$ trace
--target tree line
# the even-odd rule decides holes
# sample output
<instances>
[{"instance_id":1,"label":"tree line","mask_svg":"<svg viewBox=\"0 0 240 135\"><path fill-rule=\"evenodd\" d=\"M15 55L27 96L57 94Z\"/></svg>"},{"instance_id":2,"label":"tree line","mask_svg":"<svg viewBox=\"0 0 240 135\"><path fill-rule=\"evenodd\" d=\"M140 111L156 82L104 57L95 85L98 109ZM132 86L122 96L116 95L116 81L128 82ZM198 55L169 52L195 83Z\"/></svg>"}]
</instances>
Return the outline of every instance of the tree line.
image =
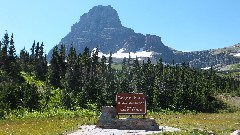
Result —
<instances>
[{"instance_id":1,"label":"tree line","mask_svg":"<svg viewBox=\"0 0 240 135\"><path fill-rule=\"evenodd\" d=\"M147 96L147 109L166 109L183 110L183 109L200 111L204 112L215 111L224 105L214 97L218 93L236 93L240 94L239 81L233 78L221 76L213 70L202 70L191 68L185 62L180 65L173 64L163 64L162 59L158 60L157 64L152 64L150 57L147 61L139 61L138 58L124 58L121 64L122 69L118 70L114 68L114 63L110 54L109 58L103 56L99 58L98 53L98 49L91 51L86 47L82 53L77 54L75 48L72 47L67 53L64 45L62 43L61 47L55 46L50 61L48 62L44 53L44 44L34 41L29 53L25 48L20 51L20 55L17 57L12 33L10 38L7 31L0 43L0 116L2 117L7 114L12 110L18 110L25 109L29 111L46 111L53 108L61 108L74 110L80 108L88 108L90 104L94 104L100 108L102 105L115 105L115 97L117 93L127 93L131 92L140 93L145 93Z\"/></svg>"}]
</instances>

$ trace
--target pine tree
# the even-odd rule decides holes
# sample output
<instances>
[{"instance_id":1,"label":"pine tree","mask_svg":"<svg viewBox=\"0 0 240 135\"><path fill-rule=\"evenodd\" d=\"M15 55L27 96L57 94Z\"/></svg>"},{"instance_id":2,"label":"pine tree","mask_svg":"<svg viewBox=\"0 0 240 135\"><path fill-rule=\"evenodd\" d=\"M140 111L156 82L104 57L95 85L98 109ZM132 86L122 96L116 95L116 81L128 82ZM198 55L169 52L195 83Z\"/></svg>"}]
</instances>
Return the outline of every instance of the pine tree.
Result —
<instances>
[{"instance_id":1,"label":"pine tree","mask_svg":"<svg viewBox=\"0 0 240 135\"><path fill-rule=\"evenodd\" d=\"M106 66L107 62L107 58L104 56L102 56L101 61L99 67L99 85L100 85L102 89L101 90L102 99L101 103L102 102L101 104L105 105L103 104L107 105L107 90L108 86L106 85L107 81L107 64Z\"/></svg>"},{"instance_id":2,"label":"pine tree","mask_svg":"<svg viewBox=\"0 0 240 135\"><path fill-rule=\"evenodd\" d=\"M33 43L33 44L30 50L31 50L31 55L30 53L31 61L33 61L35 57L35 39Z\"/></svg>"},{"instance_id":3,"label":"pine tree","mask_svg":"<svg viewBox=\"0 0 240 135\"><path fill-rule=\"evenodd\" d=\"M101 65L100 65L99 61L98 52L99 51L97 47L92 53L92 58L91 56L92 62L92 67L91 65L92 69L91 73L92 75L91 82L96 84L95 85L94 90L95 88L95 90L94 94L95 92L93 99L96 99L94 100L96 101L92 100L97 103L97 104L100 109L102 105L104 105L105 102L104 99L103 89L107 88L103 85L102 81L106 81L101 79L103 79L101 73L106 71L103 70L106 70L106 66L105 65L106 58L103 57ZM99 67L102 66L104 67ZM102 68L104 68L105 66L105 69Z\"/></svg>"},{"instance_id":4,"label":"pine tree","mask_svg":"<svg viewBox=\"0 0 240 135\"><path fill-rule=\"evenodd\" d=\"M50 61L50 64L48 74L49 74L48 76L48 80L50 84L56 88L60 87L60 73L59 68L58 57L59 59L58 52L58 48L56 45L53 50L52 57Z\"/></svg>"},{"instance_id":5,"label":"pine tree","mask_svg":"<svg viewBox=\"0 0 240 135\"><path fill-rule=\"evenodd\" d=\"M47 73L47 63L46 56L44 54L44 46L43 41L40 46L38 41L36 48L35 49L35 54L34 67L34 71L36 77L38 77L36 78L40 80L45 81Z\"/></svg>"},{"instance_id":6,"label":"pine tree","mask_svg":"<svg viewBox=\"0 0 240 135\"><path fill-rule=\"evenodd\" d=\"M2 47L2 42L0 40L0 53L1 55Z\"/></svg>"},{"instance_id":7,"label":"pine tree","mask_svg":"<svg viewBox=\"0 0 240 135\"><path fill-rule=\"evenodd\" d=\"M35 48L34 52L35 51L34 55L36 56L34 56L36 63L37 61L38 60L40 55L39 56L40 48L40 43L38 41L35 47Z\"/></svg>"},{"instance_id":8,"label":"pine tree","mask_svg":"<svg viewBox=\"0 0 240 135\"><path fill-rule=\"evenodd\" d=\"M164 94L164 90L165 92L164 88L163 75L163 68L162 59L160 58L158 63L157 64L155 68L155 72L156 76L155 77L153 91L154 89L153 94L153 108L158 109L162 107L166 107L166 102L165 104L166 98Z\"/></svg>"},{"instance_id":9,"label":"pine tree","mask_svg":"<svg viewBox=\"0 0 240 135\"><path fill-rule=\"evenodd\" d=\"M3 64L2 57L2 42L0 40L0 69L1 69Z\"/></svg>"},{"instance_id":10,"label":"pine tree","mask_svg":"<svg viewBox=\"0 0 240 135\"><path fill-rule=\"evenodd\" d=\"M142 73L140 69L140 65L137 56L136 58L133 62L133 66L132 73L133 71L133 76L130 86L131 84L131 91L134 91L136 93L143 92L141 85L142 81L141 83L142 79L141 81L142 77L141 73L142 75Z\"/></svg>"},{"instance_id":11,"label":"pine tree","mask_svg":"<svg viewBox=\"0 0 240 135\"><path fill-rule=\"evenodd\" d=\"M30 72L29 68L30 62L30 57L29 53L25 50L25 46L24 49L23 48L20 52L20 61L19 59L21 70L25 72Z\"/></svg>"},{"instance_id":12,"label":"pine tree","mask_svg":"<svg viewBox=\"0 0 240 135\"><path fill-rule=\"evenodd\" d=\"M122 71L125 72L127 71L127 62L126 57L124 57L122 63Z\"/></svg>"},{"instance_id":13,"label":"pine tree","mask_svg":"<svg viewBox=\"0 0 240 135\"><path fill-rule=\"evenodd\" d=\"M1 61L2 65L1 63L1 69L7 72L8 74L9 72L9 67L8 63L9 65L8 60L8 53L7 49L8 51L9 41L9 37L7 32L6 32L3 39L2 44L3 42L3 47L2 48L0 56L1 54Z\"/></svg>"},{"instance_id":14,"label":"pine tree","mask_svg":"<svg viewBox=\"0 0 240 135\"><path fill-rule=\"evenodd\" d=\"M143 81L144 82L143 86L146 92L145 93L147 96L147 106L152 109L153 107L153 94L154 88L153 90L154 84L155 75L154 70L154 66L151 62L150 58L148 58L147 63L146 65L145 63L145 70L143 72L144 75L142 76L144 76Z\"/></svg>"},{"instance_id":15,"label":"pine tree","mask_svg":"<svg viewBox=\"0 0 240 135\"><path fill-rule=\"evenodd\" d=\"M35 40L34 40L33 44L30 50L31 50L29 64L29 70L30 72L28 73L34 74L35 62L35 49L36 45Z\"/></svg>"},{"instance_id":16,"label":"pine tree","mask_svg":"<svg viewBox=\"0 0 240 135\"><path fill-rule=\"evenodd\" d=\"M77 106L75 105L82 105L82 103L79 103L79 99L77 98L84 98L80 93L82 92L81 87L80 85L82 84L80 78L79 78L81 75L80 66L78 62L79 60L77 55L76 52L75 48L71 47L67 59L67 68L64 81L63 84L63 92L62 99L63 103L67 109L73 109Z\"/></svg>"},{"instance_id":17,"label":"pine tree","mask_svg":"<svg viewBox=\"0 0 240 135\"><path fill-rule=\"evenodd\" d=\"M108 71L111 75L112 71L112 66L113 62L112 57L112 52L110 52L110 55L108 61Z\"/></svg>"},{"instance_id":18,"label":"pine tree","mask_svg":"<svg viewBox=\"0 0 240 135\"><path fill-rule=\"evenodd\" d=\"M59 59L60 77L61 80L64 79L66 72L66 60L65 51L65 47L62 43L59 53L59 58L57 59Z\"/></svg>"},{"instance_id":19,"label":"pine tree","mask_svg":"<svg viewBox=\"0 0 240 135\"><path fill-rule=\"evenodd\" d=\"M39 94L38 89L36 85L35 84L23 83L21 86L21 90L23 93L22 103L23 101L23 107L27 109L31 112L34 110L36 110L40 108L40 92Z\"/></svg>"},{"instance_id":20,"label":"pine tree","mask_svg":"<svg viewBox=\"0 0 240 135\"><path fill-rule=\"evenodd\" d=\"M90 55L89 48L85 47L82 57L83 72L83 77L85 78L83 82L83 83L87 83L88 82L90 78L91 64L91 57L90 59L91 56Z\"/></svg>"},{"instance_id":21,"label":"pine tree","mask_svg":"<svg viewBox=\"0 0 240 135\"><path fill-rule=\"evenodd\" d=\"M92 72L91 70L92 75L90 76L97 77L98 76L97 71L99 64L98 59L99 59L98 55L98 51L99 51L97 47L92 53L92 59L91 57L92 61L92 67L91 65L92 69Z\"/></svg>"},{"instance_id":22,"label":"pine tree","mask_svg":"<svg viewBox=\"0 0 240 135\"><path fill-rule=\"evenodd\" d=\"M9 74L16 79L18 78L19 79L20 74L20 70L21 70L19 65L16 60L17 59L16 52L13 39L13 33L11 36L9 49L8 54L8 60Z\"/></svg>"}]
</instances>

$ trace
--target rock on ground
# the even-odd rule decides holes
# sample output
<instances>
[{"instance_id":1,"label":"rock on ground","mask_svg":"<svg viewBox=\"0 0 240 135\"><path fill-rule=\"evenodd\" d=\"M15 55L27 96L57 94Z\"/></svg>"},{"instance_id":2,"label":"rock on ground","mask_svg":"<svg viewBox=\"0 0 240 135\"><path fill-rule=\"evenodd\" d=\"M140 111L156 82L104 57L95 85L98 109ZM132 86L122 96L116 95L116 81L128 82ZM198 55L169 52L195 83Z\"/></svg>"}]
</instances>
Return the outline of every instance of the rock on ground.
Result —
<instances>
[{"instance_id":1,"label":"rock on ground","mask_svg":"<svg viewBox=\"0 0 240 135\"><path fill-rule=\"evenodd\" d=\"M97 135L95 134L100 135L137 135L135 134L139 135L143 135L156 133L167 132L175 132L180 131L180 129L171 127L163 126L159 126L160 131L154 131L138 130L125 130L111 129L107 129L97 128L96 125L83 125L85 126L80 126L78 131L77 131L73 133L67 134L70 135Z\"/></svg>"},{"instance_id":2,"label":"rock on ground","mask_svg":"<svg viewBox=\"0 0 240 135\"><path fill-rule=\"evenodd\" d=\"M237 130L232 133L230 134L233 135L240 135L240 130Z\"/></svg>"}]
</instances>

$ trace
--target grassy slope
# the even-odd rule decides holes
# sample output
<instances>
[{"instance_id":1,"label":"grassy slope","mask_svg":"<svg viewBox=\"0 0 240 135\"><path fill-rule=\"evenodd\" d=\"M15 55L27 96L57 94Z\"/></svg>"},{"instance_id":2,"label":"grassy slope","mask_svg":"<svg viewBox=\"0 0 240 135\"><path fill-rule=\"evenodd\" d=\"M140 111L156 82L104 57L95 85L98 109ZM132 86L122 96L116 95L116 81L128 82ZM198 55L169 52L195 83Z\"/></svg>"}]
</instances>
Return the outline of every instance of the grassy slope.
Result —
<instances>
[{"instance_id":1,"label":"grassy slope","mask_svg":"<svg viewBox=\"0 0 240 135\"><path fill-rule=\"evenodd\" d=\"M43 135L43 134L47 135L64 134L68 132L70 132L77 129L78 125L93 124L95 123L97 117L84 117L64 118L59 118L56 117L52 118L35 119L31 119L5 120L1 120L0 123L0 134L3 135L7 135L11 134L18 135L28 135L32 134L37 135Z\"/></svg>"},{"instance_id":2,"label":"grassy slope","mask_svg":"<svg viewBox=\"0 0 240 135\"><path fill-rule=\"evenodd\" d=\"M48 112L34 112L30 113L26 112L22 112L21 114L18 112L14 114L15 113L13 113L3 120L0 120L0 135L6 135L10 134L19 135L26 135L30 134L39 135L46 134L44 135L64 134L71 131L76 130L79 125L83 125L92 124L96 123L98 117L98 113L95 111L91 111L83 109L79 109L75 111L63 110L57 109L59 110L51 110Z\"/></svg>"},{"instance_id":3,"label":"grassy slope","mask_svg":"<svg viewBox=\"0 0 240 135\"><path fill-rule=\"evenodd\" d=\"M23 115L24 117L17 118L13 117L10 117L5 120L0 120L0 135L6 135L10 134L19 135L26 135L31 134L40 135L44 134L48 135L61 134L66 134L67 132L71 132L76 131L79 125L95 124L98 119L98 114L90 111L80 110L76 112L73 112L61 110L58 112L51 112L49 115L48 112L42 113L24 113ZM196 113L198 114L190 113L185 114L181 113L169 113L168 111L159 113L149 113L147 117L152 117L156 119L156 120L159 125L176 127L181 129L182 131L173 134L191 134L195 129L202 129L204 134L204 131L211 131L217 134L229 134L235 130L240 129L240 110L233 113ZM239 102L240 104L240 97L230 98L224 97L223 100L230 104L235 104L235 106L240 107ZM25 78L28 82L32 83L33 82L44 86L43 82L36 82L30 77L25 74ZM167 134L171 134L173 133L165 133Z\"/></svg>"},{"instance_id":4,"label":"grassy slope","mask_svg":"<svg viewBox=\"0 0 240 135\"><path fill-rule=\"evenodd\" d=\"M201 129L204 131L211 131L217 134L228 134L240 128L240 111L232 113L196 113L198 114L190 113L185 114L181 113L170 113L166 112L156 113L149 113L148 117L152 117L155 118L158 124L164 126L170 126L179 128L183 131L173 134L189 134L195 129ZM28 118L18 119L10 120L12 119L4 120L0 120L0 135L10 134L21 135L33 134L38 135L44 134L48 135L61 134L66 134L67 132L71 132L76 131L79 125L95 124L98 119L98 115L88 115L90 116L84 115L72 115L73 117L68 116L72 114L65 114L67 115L48 117L50 118Z\"/></svg>"},{"instance_id":5,"label":"grassy slope","mask_svg":"<svg viewBox=\"0 0 240 135\"><path fill-rule=\"evenodd\" d=\"M112 65L112 69L113 68L117 70L122 70L122 65L120 64L115 63Z\"/></svg>"},{"instance_id":6,"label":"grassy slope","mask_svg":"<svg viewBox=\"0 0 240 135\"><path fill-rule=\"evenodd\" d=\"M240 111L237 112L233 113L215 113L211 114L209 113L189 114L184 115L182 114L162 115L153 115L159 125L170 126L176 127L181 129L182 130L179 134L190 134L195 129L201 129L204 131L211 131L215 133L216 134L228 134L240 128Z\"/></svg>"}]
</instances>

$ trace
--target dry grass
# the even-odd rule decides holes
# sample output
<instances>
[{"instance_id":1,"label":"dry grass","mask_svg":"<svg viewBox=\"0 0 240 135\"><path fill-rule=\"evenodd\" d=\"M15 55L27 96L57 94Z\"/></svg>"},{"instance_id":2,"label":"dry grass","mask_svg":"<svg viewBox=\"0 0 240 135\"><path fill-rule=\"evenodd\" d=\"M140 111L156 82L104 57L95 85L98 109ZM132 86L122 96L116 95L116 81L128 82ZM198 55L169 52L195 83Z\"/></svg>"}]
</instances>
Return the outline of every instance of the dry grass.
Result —
<instances>
[{"instance_id":1,"label":"dry grass","mask_svg":"<svg viewBox=\"0 0 240 135\"><path fill-rule=\"evenodd\" d=\"M10 120L1 120L0 123L0 135L11 135L9 134L16 135L48 135L65 134L72 131L76 130L79 125L83 125L92 124L96 123L97 117L93 116L95 117L86 117L66 118L68 119L62 118L48 118L38 119L34 119L20 120L22 119L12 121Z\"/></svg>"},{"instance_id":2,"label":"dry grass","mask_svg":"<svg viewBox=\"0 0 240 135\"><path fill-rule=\"evenodd\" d=\"M195 113L189 112L185 113L179 113L168 111L164 111L157 113L149 113L147 117L151 117L155 118L158 124L162 126L169 126L179 128L182 130L180 132L172 133L162 133L165 134L192 134L194 131L194 134L205 134L205 131L212 132L218 135L224 135L229 134L235 130L240 129L240 110L232 113L227 112L219 113ZM28 135L32 134L37 135L50 135L65 134L70 132L74 132L81 125L89 125L96 124L98 117L97 115L71 115L74 117L69 117L67 113L63 115L57 115L50 117L37 117L28 117L20 119L18 118L11 120L12 119L4 120L0 120L0 135L10 135L8 134L17 135ZM197 133L195 132L200 131Z\"/></svg>"},{"instance_id":3,"label":"dry grass","mask_svg":"<svg viewBox=\"0 0 240 135\"><path fill-rule=\"evenodd\" d=\"M212 132L216 134L222 134L224 135L229 134L234 131L238 129L240 129L240 111L236 111L238 112L230 113L209 113L189 114L173 114L169 115L159 114L153 114L152 117L154 117L159 125L166 126L170 126L179 128L183 131L175 134L190 134L194 131L199 130L201 130L203 134L205 131L210 132Z\"/></svg>"}]
</instances>

